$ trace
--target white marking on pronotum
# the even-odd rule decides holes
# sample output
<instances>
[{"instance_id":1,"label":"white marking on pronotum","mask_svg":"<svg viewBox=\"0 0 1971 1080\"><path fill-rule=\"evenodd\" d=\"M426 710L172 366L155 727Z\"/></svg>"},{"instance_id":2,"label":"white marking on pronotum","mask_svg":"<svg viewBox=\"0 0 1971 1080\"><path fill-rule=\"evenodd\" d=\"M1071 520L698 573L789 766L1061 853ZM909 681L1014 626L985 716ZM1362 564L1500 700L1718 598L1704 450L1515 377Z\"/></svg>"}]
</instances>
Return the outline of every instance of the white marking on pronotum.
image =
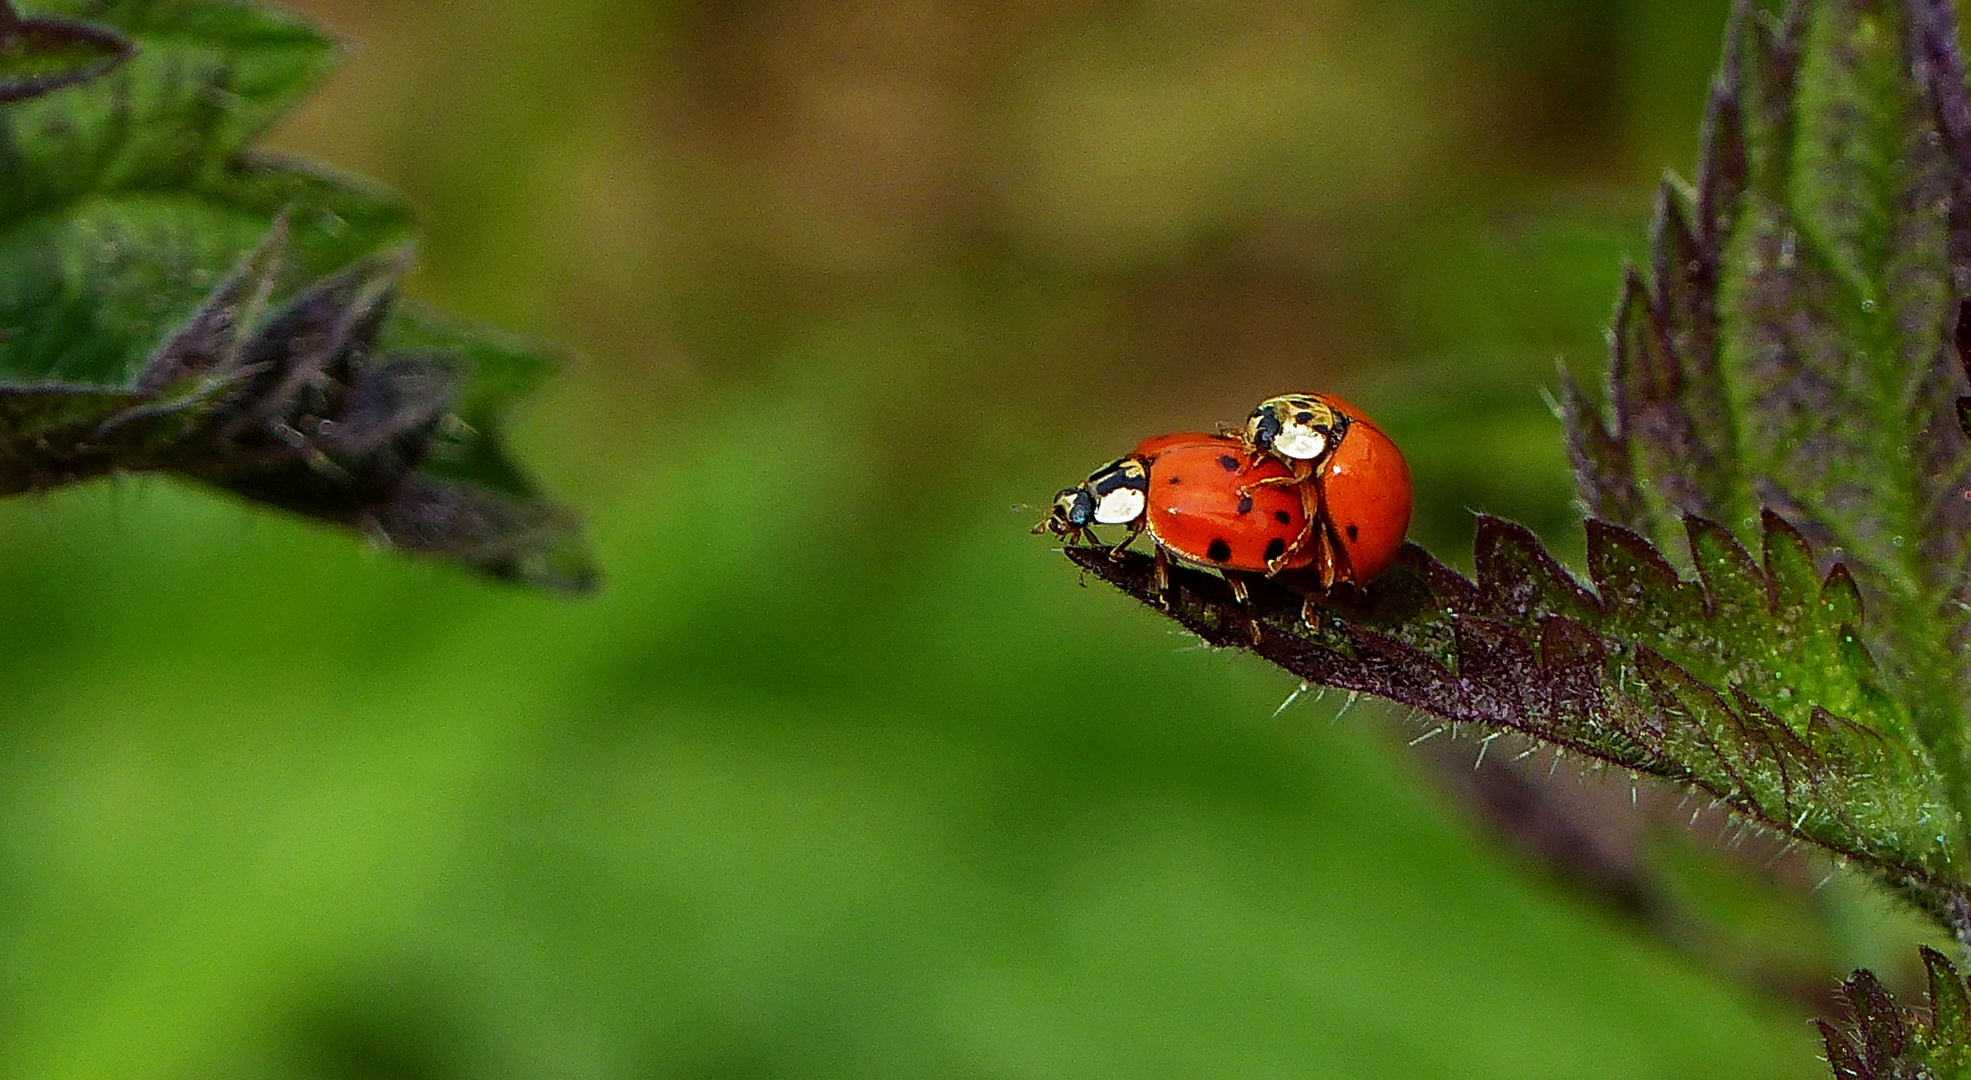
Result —
<instances>
[{"instance_id":1,"label":"white marking on pronotum","mask_svg":"<svg viewBox=\"0 0 1971 1080\"><path fill-rule=\"evenodd\" d=\"M1324 433L1304 425L1289 423L1283 426L1273 441L1274 449L1284 456L1301 460L1312 460L1319 457L1327 448L1327 439Z\"/></svg>"},{"instance_id":2,"label":"white marking on pronotum","mask_svg":"<svg viewBox=\"0 0 1971 1080\"><path fill-rule=\"evenodd\" d=\"M1146 497L1144 492L1132 487L1120 487L1102 496L1097 502L1093 514L1094 524L1113 525L1128 524L1138 519L1144 513Z\"/></svg>"}]
</instances>

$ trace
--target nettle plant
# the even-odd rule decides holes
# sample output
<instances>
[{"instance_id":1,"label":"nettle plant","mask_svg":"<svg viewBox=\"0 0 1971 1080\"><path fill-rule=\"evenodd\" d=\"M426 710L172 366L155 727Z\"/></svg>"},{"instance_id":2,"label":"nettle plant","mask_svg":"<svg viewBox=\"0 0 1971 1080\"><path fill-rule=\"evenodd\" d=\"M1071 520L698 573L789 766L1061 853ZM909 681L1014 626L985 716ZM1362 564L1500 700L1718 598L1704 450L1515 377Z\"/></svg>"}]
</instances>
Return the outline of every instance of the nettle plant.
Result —
<instances>
[{"instance_id":1,"label":"nettle plant","mask_svg":"<svg viewBox=\"0 0 1971 1080\"><path fill-rule=\"evenodd\" d=\"M1247 650L1313 684L1371 694L1480 733L1512 733L1624 771L1692 789L1763 830L1815 846L1879 880L1971 950L1971 396L1971 100L1949 0L1794 0L1780 17L1740 5L1708 107L1696 184L1667 180L1659 196L1649 270L1626 275L1615 318L1607 406L1570 384L1563 401L1587 533L1587 581L1567 572L1525 528L1481 518L1472 580L1410 545L1393 571L1364 590L1342 588L1304 598L1278 582L1254 582L1247 607L1214 575L1181 569L1165 606L1148 556L1071 546L1068 557L1216 645ZM1930 1007L1898 1006L1866 970L1844 984L1852 1026L1821 1026L1838 1077L1971 1076L1971 996L1951 960L1926 948Z\"/></svg>"},{"instance_id":2,"label":"nettle plant","mask_svg":"<svg viewBox=\"0 0 1971 1080\"><path fill-rule=\"evenodd\" d=\"M169 473L362 533L382 545L450 560L490 576L554 588L587 589L596 577L574 514L544 497L503 448L501 430L509 407L556 366L539 348L445 318L398 296L416 233L400 198L365 182L252 151L251 142L310 92L337 62L339 48L302 20L229 0L41 0L27 16L0 0L0 494L35 492L111 474Z\"/></svg>"}]
</instances>

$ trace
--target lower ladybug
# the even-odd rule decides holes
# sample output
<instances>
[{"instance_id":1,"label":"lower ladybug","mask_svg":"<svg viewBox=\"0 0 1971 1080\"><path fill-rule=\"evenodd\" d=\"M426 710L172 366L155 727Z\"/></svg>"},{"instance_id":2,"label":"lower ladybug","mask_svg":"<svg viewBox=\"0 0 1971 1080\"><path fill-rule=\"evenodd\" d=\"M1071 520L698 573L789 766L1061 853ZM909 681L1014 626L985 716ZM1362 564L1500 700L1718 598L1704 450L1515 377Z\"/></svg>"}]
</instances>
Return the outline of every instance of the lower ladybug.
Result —
<instances>
[{"instance_id":1,"label":"lower ladybug","mask_svg":"<svg viewBox=\"0 0 1971 1080\"><path fill-rule=\"evenodd\" d=\"M1093 525L1125 525L1130 532L1114 549L1121 550L1145 530L1156 545L1158 591L1168 592L1168 559L1221 571L1266 573L1278 562L1284 570L1308 564L1308 557L1295 558L1289 549L1309 528L1301 495L1292 488L1295 477L1286 465L1269 457L1252 455L1240 438L1200 433L1181 433L1145 439L1131 455L1100 468L1079 486L1060 491L1048 516L1035 530L1047 529L1073 543L1094 540ZM1234 574L1226 575L1238 600L1247 600L1246 583Z\"/></svg>"},{"instance_id":2,"label":"lower ladybug","mask_svg":"<svg viewBox=\"0 0 1971 1080\"><path fill-rule=\"evenodd\" d=\"M1240 440L1254 459L1278 462L1290 472L1288 478L1256 480L1253 485L1294 487L1300 494L1307 528L1268 569L1269 574L1311 565L1324 589L1339 581L1361 586L1392 566L1403 544L1411 512L1411 485L1406 462L1391 438L1353 406L1330 394L1276 396L1261 403L1250 415Z\"/></svg>"}]
</instances>

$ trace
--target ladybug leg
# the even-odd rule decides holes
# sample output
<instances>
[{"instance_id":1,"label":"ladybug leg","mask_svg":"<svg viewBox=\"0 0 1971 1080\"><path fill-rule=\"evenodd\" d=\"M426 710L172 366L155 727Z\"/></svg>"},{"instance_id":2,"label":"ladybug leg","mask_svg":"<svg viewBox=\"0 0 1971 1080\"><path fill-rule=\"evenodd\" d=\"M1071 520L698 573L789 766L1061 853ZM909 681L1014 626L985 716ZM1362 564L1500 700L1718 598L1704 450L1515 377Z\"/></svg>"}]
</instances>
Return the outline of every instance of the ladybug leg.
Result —
<instances>
[{"instance_id":1,"label":"ladybug leg","mask_svg":"<svg viewBox=\"0 0 1971 1080\"><path fill-rule=\"evenodd\" d=\"M1261 625L1253 611L1249 584L1243 575L1233 572L1221 571L1230 588L1234 599L1246 617L1248 631L1253 644L1258 645L1262 639Z\"/></svg>"},{"instance_id":2,"label":"ladybug leg","mask_svg":"<svg viewBox=\"0 0 1971 1080\"><path fill-rule=\"evenodd\" d=\"M1333 522L1324 517L1323 528L1331 555L1334 579L1356 585L1357 579L1348 556L1347 550L1343 545L1336 527Z\"/></svg>"},{"instance_id":3,"label":"ladybug leg","mask_svg":"<svg viewBox=\"0 0 1971 1080\"><path fill-rule=\"evenodd\" d=\"M1145 519L1140 517L1128 525L1127 532L1121 541L1111 546L1109 550L1109 556L1111 560L1119 560L1122 554L1145 529ZM1160 559L1163 553L1159 548L1157 555Z\"/></svg>"},{"instance_id":4,"label":"ladybug leg","mask_svg":"<svg viewBox=\"0 0 1971 1080\"><path fill-rule=\"evenodd\" d=\"M1354 575L1349 563L1347 553L1332 517L1325 510L1325 490L1317 481L1311 486L1315 491L1316 502L1321 508L1319 512L1308 510L1308 525L1317 542L1317 555L1315 561L1323 591L1330 589L1338 581L1354 582Z\"/></svg>"},{"instance_id":5,"label":"ladybug leg","mask_svg":"<svg viewBox=\"0 0 1971 1080\"><path fill-rule=\"evenodd\" d=\"M1161 545L1157 545L1153 565L1153 588L1161 606L1167 609L1171 606L1172 594L1168 556Z\"/></svg>"},{"instance_id":6,"label":"ladybug leg","mask_svg":"<svg viewBox=\"0 0 1971 1080\"><path fill-rule=\"evenodd\" d=\"M1337 546L1327 524L1323 521L1311 521L1309 526L1315 550L1315 554L1312 563L1317 572L1321 589L1325 591L1332 588L1337 578Z\"/></svg>"},{"instance_id":7,"label":"ladybug leg","mask_svg":"<svg viewBox=\"0 0 1971 1080\"><path fill-rule=\"evenodd\" d=\"M1291 463L1289 475L1268 477L1248 482L1238 489L1238 493L1241 497L1248 496L1253 490L1268 487L1285 487L1313 482L1314 476L1314 462L1296 460ZM1255 451L1251 463L1255 464L1267 456L1264 451Z\"/></svg>"},{"instance_id":8,"label":"ladybug leg","mask_svg":"<svg viewBox=\"0 0 1971 1080\"><path fill-rule=\"evenodd\" d=\"M1300 554L1313 544L1317 552L1315 560L1317 564L1321 562L1321 543L1325 538L1318 523L1323 515L1323 495L1314 481L1310 480L1300 486L1305 525L1300 533L1280 555L1268 561L1267 576L1275 575L1293 565Z\"/></svg>"},{"instance_id":9,"label":"ladybug leg","mask_svg":"<svg viewBox=\"0 0 1971 1080\"><path fill-rule=\"evenodd\" d=\"M1284 487L1302 483L1298 477L1290 476L1272 476L1250 481L1242 485L1238 490L1238 495L1245 496L1257 489L1269 487Z\"/></svg>"}]
</instances>

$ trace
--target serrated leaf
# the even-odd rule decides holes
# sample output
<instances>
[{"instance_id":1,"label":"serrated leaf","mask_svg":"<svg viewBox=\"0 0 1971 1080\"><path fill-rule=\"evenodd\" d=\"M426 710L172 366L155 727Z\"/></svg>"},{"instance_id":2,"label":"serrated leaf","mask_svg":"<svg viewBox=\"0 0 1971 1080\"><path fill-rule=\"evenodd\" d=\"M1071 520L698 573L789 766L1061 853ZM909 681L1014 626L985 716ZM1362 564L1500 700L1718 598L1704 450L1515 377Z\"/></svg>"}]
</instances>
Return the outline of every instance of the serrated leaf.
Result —
<instances>
[{"instance_id":1,"label":"serrated leaf","mask_svg":"<svg viewBox=\"0 0 1971 1080\"><path fill-rule=\"evenodd\" d=\"M1915 729L1949 779L1959 808L1971 793L1966 747L1971 658L1971 446L1956 413L1965 370L1957 343L1960 298L1971 286L1971 119L1952 10L1946 0L1795 0L1782 23L1743 5L1735 16L1707 117L1695 193L1667 181L1659 205L1650 277L1630 276L1617 309L1610 424L1574 389L1568 395L1571 442L1584 501L1597 513L1668 544L1687 515L1719 521L1749 537L1762 510L1776 512L1814 542L1822 571L1841 562L1875 613L1863 633L1895 693L1912 704Z\"/></svg>"},{"instance_id":2,"label":"serrated leaf","mask_svg":"<svg viewBox=\"0 0 1971 1080\"><path fill-rule=\"evenodd\" d=\"M1937 952L1926 947L1920 950L1928 976L1929 1009L1909 1009L1898 1004L1875 976L1867 970L1857 971L1841 985L1840 997L1850 1013L1845 1029L1825 1020L1816 1021L1826 1046L1828 1063L1837 1080L1958 1080L1971 1075L1971 1029L1965 1026L1967 986L1952 964Z\"/></svg>"},{"instance_id":3,"label":"serrated leaf","mask_svg":"<svg viewBox=\"0 0 1971 1080\"><path fill-rule=\"evenodd\" d=\"M444 557L497 576L563 588L587 588L595 579L575 516L546 499L503 447L504 414L555 365L539 348L403 306L395 292L415 237L407 209L393 193L312 166L250 155L249 142L311 90L336 61L339 49L302 20L231 0L47 0L24 25L82 27L135 48L127 62L91 81L0 109L0 422L0 493L35 490L113 472L164 471L191 477L260 502L357 529L387 545ZM0 8L0 92L5 90L5 18Z\"/></svg>"},{"instance_id":4,"label":"serrated leaf","mask_svg":"<svg viewBox=\"0 0 1971 1080\"><path fill-rule=\"evenodd\" d=\"M1904 705L1883 690L1875 662L1859 642L1852 588L1842 576L1819 579L1805 540L1774 515L1765 517L1764 560L1756 560L1719 526L1692 522L1686 546L1698 572L1685 578L1639 534L1591 521L1588 582L1573 579L1521 526L1481 517L1475 580L1465 578L1410 544L1390 573L1367 588L1306 592L1289 579L1248 579L1249 603L1241 606L1224 578L1173 567L1169 597L1156 593L1154 559L1134 553L1073 546L1066 552L1077 565L1165 612L1211 644L1247 649L1308 682L1376 695L1455 724L1520 733L1611 765L1690 786L1764 826L1821 846L1867 867L1949 926L1965 897L1962 827Z\"/></svg>"}]
</instances>

